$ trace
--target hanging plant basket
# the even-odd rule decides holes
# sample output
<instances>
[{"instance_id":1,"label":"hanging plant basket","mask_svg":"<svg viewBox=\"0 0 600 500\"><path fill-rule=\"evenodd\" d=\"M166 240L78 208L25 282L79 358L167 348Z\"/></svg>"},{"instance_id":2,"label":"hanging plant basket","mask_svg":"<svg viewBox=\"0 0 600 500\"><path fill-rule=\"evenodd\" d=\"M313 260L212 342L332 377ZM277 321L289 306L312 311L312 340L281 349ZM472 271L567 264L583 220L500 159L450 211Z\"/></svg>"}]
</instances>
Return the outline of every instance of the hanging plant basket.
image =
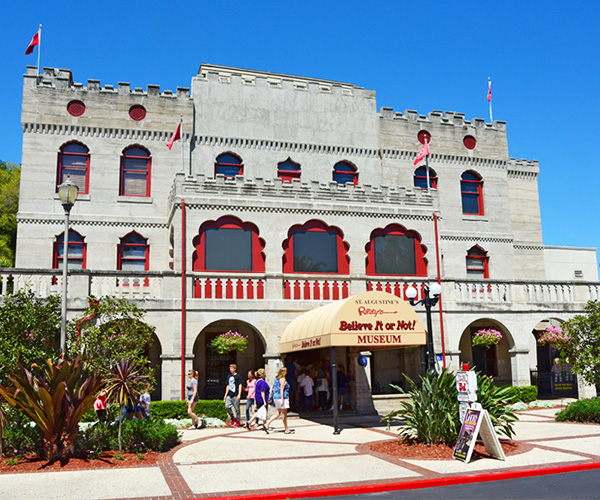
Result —
<instances>
[{"instance_id":1,"label":"hanging plant basket","mask_svg":"<svg viewBox=\"0 0 600 500\"><path fill-rule=\"evenodd\" d=\"M541 346L547 345L551 345L562 351L567 349L570 347L571 341L570 336L562 331L561 327L555 326L550 326L540 335L536 343Z\"/></svg>"},{"instance_id":2,"label":"hanging plant basket","mask_svg":"<svg viewBox=\"0 0 600 500\"><path fill-rule=\"evenodd\" d=\"M491 329L485 329L479 330L475 332L472 338L472 347L480 347L489 348L499 344L503 337L499 331L489 328Z\"/></svg>"},{"instance_id":3,"label":"hanging plant basket","mask_svg":"<svg viewBox=\"0 0 600 500\"><path fill-rule=\"evenodd\" d=\"M229 331L221 334L214 338L210 343L210 349L217 353L222 354L232 351L244 352L248 346L248 337L242 335L237 332L232 332L230 329Z\"/></svg>"}]
</instances>

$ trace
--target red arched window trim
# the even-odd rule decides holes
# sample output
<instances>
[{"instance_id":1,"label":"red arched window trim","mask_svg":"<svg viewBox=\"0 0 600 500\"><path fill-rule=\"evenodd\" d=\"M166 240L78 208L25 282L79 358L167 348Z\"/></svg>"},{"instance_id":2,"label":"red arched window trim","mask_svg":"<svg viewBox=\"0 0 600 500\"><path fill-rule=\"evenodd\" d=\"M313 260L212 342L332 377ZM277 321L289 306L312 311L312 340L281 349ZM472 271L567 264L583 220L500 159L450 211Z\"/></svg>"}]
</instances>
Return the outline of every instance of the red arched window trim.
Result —
<instances>
[{"instance_id":1,"label":"red arched window trim","mask_svg":"<svg viewBox=\"0 0 600 500\"><path fill-rule=\"evenodd\" d=\"M484 215L483 193L482 188L483 181L480 175L473 171L465 171L461 177L461 195L463 210L463 214L470 215ZM477 206L476 211L467 211L466 204L468 199L472 199L472 197L476 197L476 202Z\"/></svg>"},{"instance_id":2,"label":"red arched window trim","mask_svg":"<svg viewBox=\"0 0 600 500\"><path fill-rule=\"evenodd\" d=\"M78 141L71 141L61 146L58 156L57 167L57 185L56 189L58 193L58 186L64 182L70 174L76 174L71 176L71 181L79 187L79 194L89 194L89 185L90 157L89 150L86 145ZM85 159L85 165L72 165L68 164L69 160L77 158ZM69 146L79 146L86 151L68 151ZM84 182L81 182L81 177L84 177Z\"/></svg>"},{"instance_id":3,"label":"red arched window trim","mask_svg":"<svg viewBox=\"0 0 600 500\"><path fill-rule=\"evenodd\" d=\"M301 166L298 162L294 162L289 156L285 161L278 163L278 169L277 174L279 178L281 178L283 183L287 182L291 184L293 179L301 179Z\"/></svg>"},{"instance_id":4,"label":"red arched window trim","mask_svg":"<svg viewBox=\"0 0 600 500\"><path fill-rule=\"evenodd\" d=\"M151 193L151 155L149 149L137 144L129 146L123 150L121 158L120 175L120 184L119 195L124 196L149 197ZM142 160L145 166L141 169L139 165L135 165L127 160ZM130 152L135 149L141 149L146 155L137 155ZM128 175L135 176L130 179L132 179L138 176L140 180L130 183L126 176Z\"/></svg>"},{"instance_id":5,"label":"red arched window trim","mask_svg":"<svg viewBox=\"0 0 600 500\"><path fill-rule=\"evenodd\" d=\"M366 247L367 254L366 261L366 274L372 276L377 275L375 268L375 253L373 241L375 236L390 235L404 235L414 237L415 251L416 272L415 276L424 277L428 277L427 268L426 249L421 242L421 237L418 232L411 230L406 230L403 226L396 224L392 224L383 229L376 229L371 233L370 240ZM391 275L394 276L405 276L403 275Z\"/></svg>"},{"instance_id":6,"label":"red arched window trim","mask_svg":"<svg viewBox=\"0 0 600 500\"><path fill-rule=\"evenodd\" d=\"M332 178L339 184L345 185L349 181L342 182L340 178L351 177L352 182L355 186L358 185L358 171L356 166L351 163L347 161L340 161L334 165Z\"/></svg>"},{"instance_id":7,"label":"red arched window trim","mask_svg":"<svg viewBox=\"0 0 600 500\"><path fill-rule=\"evenodd\" d=\"M205 233L206 229L237 229L250 230L252 233L252 271L234 271L237 272L249 272L258 273L265 272L265 256L263 252L265 244L264 240L259 237L259 232L257 226L249 222L243 222L239 219L233 216L224 216L215 221L207 221L200 226L199 233L193 240L193 245L195 248L192 258L192 265L193 271L202 272L207 272L205 260ZM227 270L223 271L213 270L208 270L208 272L234 272Z\"/></svg>"},{"instance_id":8,"label":"red arched window trim","mask_svg":"<svg viewBox=\"0 0 600 500\"><path fill-rule=\"evenodd\" d=\"M144 261L144 270L149 270L149 247L147 243L147 239L135 231L133 231L121 238L117 250L117 270L122 270L123 261L133 260L138 261ZM141 247L144 246L144 257L133 258L123 257L123 251L128 247ZM133 237L137 237L144 242L139 241L132 241Z\"/></svg>"},{"instance_id":9,"label":"red arched window trim","mask_svg":"<svg viewBox=\"0 0 600 500\"><path fill-rule=\"evenodd\" d=\"M243 175L243 162L240 156L234 153L230 152L226 152L221 154L217 157L215 163L214 170L215 178L217 174L223 174L227 178L233 178L238 175ZM219 171L221 167L232 167L238 171L233 175L226 175ZM235 160L235 162L226 157L231 157Z\"/></svg>"},{"instance_id":10,"label":"red arched window trim","mask_svg":"<svg viewBox=\"0 0 600 500\"><path fill-rule=\"evenodd\" d=\"M345 275L349 274L349 259L347 255L349 246L343 240L343 235L340 229L334 226L328 226L324 223L316 220L311 220L302 225L293 225L288 232L288 237L283 244L284 253L282 267L284 273L297 274L336 274ZM337 273L324 273L320 272L314 273L296 273L294 270L294 256L293 247L294 233L298 231L318 231L332 233L336 234L337 244L337 257L338 269Z\"/></svg>"},{"instance_id":11,"label":"red arched window trim","mask_svg":"<svg viewBox=\"0 0 600 500\"><path fill-rule=\"evenodd\" d=\"M69 262L69 268L80 268L73 263L76 261L81 261L81 269L86 269L87 245L84 240L85 238L73 229L69 229L69 238L67 251L67 255ZM59 263L63 261L64 255L61 257L59 253L63 251L64 245L64 231L56 236L53 246L53 269L59 269ZM69 257L69 250L76 247L81 247L81 258Z\"/></svg>"},{"instance_id":12,"label":"red arched window trim","mask_svg":"<svg viewBox=\"0 0 600 500\"><path fill-rule=\"evenodd\" d=\"M426 167L420 167L415 170L414 175L414 187L417 187L427 189L427 176ZM429 181L431 189L437 189L438 185L438 180L436 172L430 168L429 171Z\"/></svg>"},{"instance_id":13,"label":"red arched window trim","mask_svg":"<svg viewBox=\"0 0 600 500\"><path fill-rule=\"evenodd\" d=\"M477 245L476 245L467 251L466 262L466 266L467 274L472 276L477 275L485 279L489 279L489 260L487 252Z\"/></svg>"}]
</instances>

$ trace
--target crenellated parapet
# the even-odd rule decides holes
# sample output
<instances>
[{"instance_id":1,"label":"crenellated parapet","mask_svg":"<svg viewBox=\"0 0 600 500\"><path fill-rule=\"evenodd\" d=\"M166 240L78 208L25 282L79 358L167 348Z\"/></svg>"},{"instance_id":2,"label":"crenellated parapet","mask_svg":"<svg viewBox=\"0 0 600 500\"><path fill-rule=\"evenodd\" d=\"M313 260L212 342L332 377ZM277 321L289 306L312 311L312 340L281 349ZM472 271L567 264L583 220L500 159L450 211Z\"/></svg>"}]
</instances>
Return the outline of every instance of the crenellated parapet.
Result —
<instances>
[{"instance_id":1,"label":"crenellated parapet","mask_svg":"<svg viewBox=\"0 0 600 500\"><path fill-rule=\"evenodd\" d=\"M539 174L539 164L537 160L530 160L509 158L507 163L508 171L508 177L518 179L527 179L536 180Z\"/></svg>"},{"instance_id":2,"label":"crenellated parapet","mask_svg":"<svg viewBox=\"0 0 600 500\"><path fill-rule=\"evenodd\" d=\"M471 126L477 129L492 129L502 131L506 130L506 121L495 120L491 123L486 123L484 119L480 118L473 118L470 120L465 120L465 114L452 111L445 111L435 110L430 112L426 115L420 114L415 110L406 110L403 112L394 111L394 109L389 107L382 107L380 111L380 117L385 120L397 120L409 122L415 122L437 126L453 126L458 127Z\"/></svg>"},{"instance_id":3,"label":"crenellated parapet","mask_svg":"<svg viewBox=\"0 0 600 500\"><path fill-rule=\"evenodd\" d=\"M173 205L178 197L186 199L186 203L192 203L229 204L237 209L274 208L283 211L289 210L332 211L350 212L378 217L397 214L401 211L408 212L413 209L420 213L419 209L425 209L424 213L431 218L431 211L437 204L437 192L403 187L339 184L334 181L327 183L317 181L305 182L295 178L292 183L283 183L280 178L243 177L227 178L219 174L215 178L202 175L194 177L177 174L171 189L169 204Z\"/></svg>"}]
</instances>

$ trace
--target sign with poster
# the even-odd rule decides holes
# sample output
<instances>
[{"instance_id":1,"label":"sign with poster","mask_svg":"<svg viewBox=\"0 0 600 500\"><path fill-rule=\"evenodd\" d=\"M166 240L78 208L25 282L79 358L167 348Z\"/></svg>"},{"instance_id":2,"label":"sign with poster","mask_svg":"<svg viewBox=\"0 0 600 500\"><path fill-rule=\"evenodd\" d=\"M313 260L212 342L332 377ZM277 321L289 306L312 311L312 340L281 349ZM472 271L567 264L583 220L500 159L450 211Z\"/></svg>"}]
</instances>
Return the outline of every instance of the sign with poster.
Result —
<instances>
[{"instance_id":1,"label":"sign with poster","mask_svg":"<svg viewBox=\"0 0 600 500\"><path fill-rule=\"evenodd\" d=\"M469 408L466 412L453 454L453 459L460 460L466 463L470 461L477 438L480 434L487 451L492 457L505 461L505 456L487 411Z\"/></svg>"}]
</instances>

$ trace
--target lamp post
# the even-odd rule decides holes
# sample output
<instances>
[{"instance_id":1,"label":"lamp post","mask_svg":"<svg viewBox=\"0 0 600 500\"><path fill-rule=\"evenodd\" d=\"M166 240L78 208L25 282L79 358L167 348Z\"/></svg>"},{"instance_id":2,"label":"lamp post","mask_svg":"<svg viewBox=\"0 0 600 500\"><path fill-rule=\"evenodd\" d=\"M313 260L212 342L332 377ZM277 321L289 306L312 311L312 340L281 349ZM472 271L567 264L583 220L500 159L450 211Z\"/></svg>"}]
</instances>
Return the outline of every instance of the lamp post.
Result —
<instances>
[{"instance_id":1,"label":"lamp post","mask_svg":"<svg viewBox=\"0 0 600 500\"><path fill-rule=\"evenodd\" d=\"M425 285L424 290L424 298L415 302L418 292L414 285L413 285L406 290L406 295L411 305L415 306L416 305L422 304L426 307L427 325L427 349L428 353L427 360L427 369L433 373L435 370L435 361L432 326L431 308L437 304L441 291L441 285L437 283L433 283L430 285Z\"/></svg>"},{"instance_id":2,"label":"lamp post","mask_svg":"<svg viewBox=\"0 0 600 500\"><path fill-rule=\"evenodd\" d=\"M79 189L78 186L71 182L70 178L68 177L62 184L58 186L58 194L64 209L65 217L65 224L63 244L63 289L61 307L61 320L60 343L60 348L62 353L66 353L66 323L67 301L68 260L69 221L70 212L77 198Z\"/></svg>"}]
</instances>

